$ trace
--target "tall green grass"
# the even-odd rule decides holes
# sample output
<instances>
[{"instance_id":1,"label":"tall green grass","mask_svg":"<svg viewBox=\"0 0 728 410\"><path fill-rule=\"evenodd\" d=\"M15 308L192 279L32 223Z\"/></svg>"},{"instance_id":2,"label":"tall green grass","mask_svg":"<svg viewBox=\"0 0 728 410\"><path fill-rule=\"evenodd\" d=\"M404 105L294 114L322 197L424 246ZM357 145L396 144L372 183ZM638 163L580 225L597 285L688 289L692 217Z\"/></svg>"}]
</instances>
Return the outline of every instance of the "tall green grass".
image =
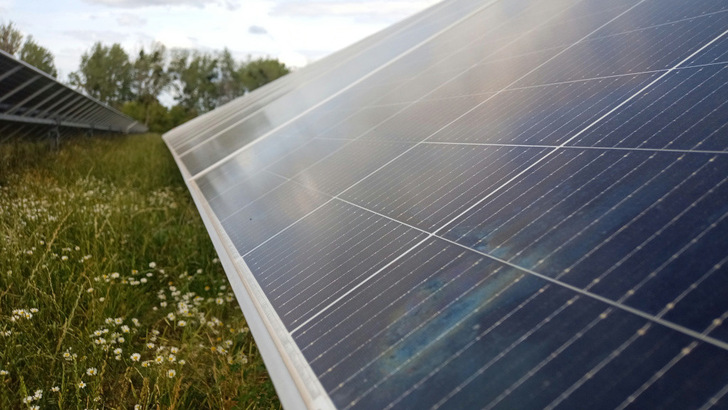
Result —
<instances>
[{"instance_id":1,"label":"tall green grass","mask_svg":"<svg viewBox=\"0 0 728 410\"><path fill-rule=\"evenodd\" d=\"M207 234L174 163L159 135L80 138L63 143L58 151L49 151L48 144L17 142L0 148L0 408L203 408L281 408L275 392Z\"/></svg>"}]
</instances>

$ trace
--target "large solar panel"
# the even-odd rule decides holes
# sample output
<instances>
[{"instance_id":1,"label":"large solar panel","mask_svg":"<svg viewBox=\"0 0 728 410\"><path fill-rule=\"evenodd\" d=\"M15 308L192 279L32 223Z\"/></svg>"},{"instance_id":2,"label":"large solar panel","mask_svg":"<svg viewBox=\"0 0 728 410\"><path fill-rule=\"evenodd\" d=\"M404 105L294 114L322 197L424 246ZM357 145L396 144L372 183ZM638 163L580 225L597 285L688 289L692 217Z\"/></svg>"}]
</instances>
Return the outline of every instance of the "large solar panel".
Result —
<instances>
[{"instance_id":1,"label":"large solar panel","mask_svg":"<svg viewBox=\"0 0 728 410\"><path fill-rule=\"evenodd\" d=\"M64 133L93 132L138 133L147 131L147 127L107 105L80 93L59 82L49 75L1 50L0 51L0 142L13 138L21 138L31 136L42 136L50 131L57 136Z\"/></svg>"},{"instance_id":2,"label":"large solar panel","mask_svg":"<svg viewBox=\"0 0 728 410\"><path fill-rule=\"evenodd\" d=\"M451 0L438 5L165 135L223 262L285 407L360 409L385 408L676 408L728 408L728 47L728 3L717 0L542 0L477 1Z\"/></svg>"}]
</instances>

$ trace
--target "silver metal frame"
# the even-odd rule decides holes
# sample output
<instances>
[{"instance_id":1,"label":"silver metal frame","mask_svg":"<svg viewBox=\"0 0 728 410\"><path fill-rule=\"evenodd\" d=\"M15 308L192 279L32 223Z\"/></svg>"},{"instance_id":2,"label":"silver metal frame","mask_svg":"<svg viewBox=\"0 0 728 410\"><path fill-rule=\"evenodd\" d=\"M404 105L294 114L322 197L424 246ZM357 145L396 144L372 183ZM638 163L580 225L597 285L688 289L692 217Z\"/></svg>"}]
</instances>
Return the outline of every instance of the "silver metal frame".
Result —
<instances>
[{"instance_id":1,"label":"silver metal frame","mask_svg":"<svg viewBox=\"0 0 728 410\"><path fill-rule=\"evenodd\" d=\"M1 50L0 52L0 121L4 123L3 133L0 137L5 140L21 134L27 125L55 127L67 129L90 130L100 130L127 134L147 132L147 127L109 106L91 97L86 96L75 90L59 82L49 75Z\"/></svg>"}]
</instances>

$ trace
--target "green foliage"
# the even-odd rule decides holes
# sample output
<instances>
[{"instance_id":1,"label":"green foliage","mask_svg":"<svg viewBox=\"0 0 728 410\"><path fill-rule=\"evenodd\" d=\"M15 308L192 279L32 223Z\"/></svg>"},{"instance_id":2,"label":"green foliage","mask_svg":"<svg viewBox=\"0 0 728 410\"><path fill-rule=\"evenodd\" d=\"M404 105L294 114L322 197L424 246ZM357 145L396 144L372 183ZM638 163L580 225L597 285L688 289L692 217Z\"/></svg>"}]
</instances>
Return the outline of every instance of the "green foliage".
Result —
<instances>
[{"instance_id":1,"label":"green foliage","mask_svg":"<svg viewBox=\"0 0 728 410\"><path fill-rule=\"evenodd\" d=\"M132 62L118 43L108 47L97 42L82 58L79 70L70 75L71 84L83 90L89 95L110 104L148 127L150 131L162 133L202 113L209 111L288 73L288 68L277 60L271 59L249 60L245 63L238 63L228 49L213 53L205 53L193 50L174 49L170 54L160 43L154 43L147 52L143 47ZM167 90L171 91L177 103L175 107L168 109L160 104L159 99Z\"/></svg>"},{"instance_id":2,"label":"green foliage","mask_svg":"<svg viewBox=\"0 0 728 410\"><path fill-rule=\"evenodd\" d=\"M25 41L20 51L20 59L37 68L45 72L53 77L57 77L57 71L54 62L54 57L48 49L37 44L31 36L28 36Z\"/></svg>"},{"instance_id":3,"label":"green foliage","mask_svg":"<svg viewBox=\"0 0 728 410\"><path fill-rule=\"evenodd\" d=\"M125 114L139 121L145 121L150 132L162 133L183 123L193 118L197 115L195 111L189 111L184 107L177 105L169 109L161 104L155 98L149 102L145 102L137 100L127 102L121 107L121 111Z\"/></svg>"},{"instance_id":4,"label":"green foliage","mask_svg":"<svg viewBox=\"0 0 728 410\"><path fill-rule=\"evenodd\" d=\"M274 59L258 59L249 62L240 69L240 77L247 91L252 91L268 83L289 73L290 71L284 64Z\"/></svg>"},{"instance_id":5,"label":"green foliage","mask_svg":"<svg viewBox=\"0 0 728 410\"><path fill-rule=\"evenodd\" d=\"M151 102L132 101L126 102L121 108L121 112L145 124L148 128L150 132L161 133L172 128L169 116L168 109L162 105L154 98Z\"/></svg>"},{"instance_id":6,"label":"green foliage","mask_svg":"<svg viewBox=\"0 0 728 410\"><path fill-rule=\"evenodd\" d=\"M289 69L282 63L274 59L261 59L240 63L236 62L228 49L224 49L221 53L207 54L185 50L174 50L169 70L173 79L176 100L183 107L200 112L205 112L224 104L280 77L289 73Z\"/></svg>"},{"instance_id":7,"label":"green foliage","mask_svg":"<svg viewBox=\"0 0 728 410\"><path fill-rule=\"evenodd\" d=\"M163 132L171 128L169 121L167 109L160 104L157 98L168 86L170 82L170 76L165 69L166 61L166 49L161 43L154 43L148 53L142 48L132 66L132 77L131 90L135 97L134 101L126 102L122 108L122 112L131 111L135 114L131 116L141 122L153 132Z\"/></svg>"},{"instance_id":8,"label":"green foliage","mask_svg":"<svg viewBox=\"0 0 728 410\"><path fill-rule=\"evenodd\" d=\"M120 44L116 43L109 47L96 42L90 51L82 55L79 70L69 75L71 84L84 90L88 95L113 106L120 107L124 102L132 99L131 85L132 81L132 65L127 54L123 49Z\"/></svg>"},{"instance_id":9,"label":"green foliage","mask_svg":"<svg viewBox=\"0 0 728 410\"><path fill-rule=\"evenodd\" d=\"M170 122L173 128L184 123L194 118L198 115L197 111L193 109L189 109L179 104L172 107L169 111Z\"/></svg>"},{"instance_id":10,"label":"green foliage","mask_svg":"<svg viewBox=\"0 0 728 410\"><path fill-rule=\"evenodd\" d=\"M168 150L157 135L72 140L53 153L45 145L26 142L0 146L0 269L0 408L15 409L37 405L43 408L140 408L281 408L260 357L203 226Z\"/></svg>"},{"instance_id":11,"label":"green foliage","mask_svg":"<svg viewBox=\"0 0 728 410\"><path fill-rule=\"evenodd\" d=\"M23 43L23 35L12 22L0 25L0 49L19 58L29 64L54 77L58 76L54 61L54 56L47 48L43 47L36 43L32 36L28 36Z\"/></svg>"},{"instance_id":12,"label":"green foliage","mask_svg":"<svg viewBox=\"0 0 728 410\"><path fill-rule=\"evenodd\" d=\"M137 99L144 101L156 99L168 86L170 82L170 75L165 71L166 61L166 48L160 43L153 43L151 50L147 52L142 48L133 64L131 90Z\"/></svg>"},{"instance_id":13,"label":"green foliage","mask_svg":"<svg viewBox=\"0 0 728 410\"><path fill-rule=\"evenodd\" d=\"M218 61L217 99L216 106L222 105L244 94L247 89L241 77L241 71L242 65L236 62L229 50L226 48L219 54Z\"/></svg>"},{"instance_id":14,"label":"green foliage","mask_svg":"<svg viewBox=\"0 0 728 410\"><path fill-rule=\"evenodd\" d=\"M22 43L23 35L17 28L12 21L0 25L0 49L14 56L20 49Z\"/></svg>"},{"instance_id":15,"label":"green foliage","mask_svg":"<svg viewBox=\"0 0 728 410\"><path fill-rule=\"evenodd\" d=\"M187 50L174 50L169 69L171 73L176 94L176 99L183 107L200 112L204 112L214 109L217 105L218 88L216 84L219 74L217 70L217 59L211 55Z\"/></svg>"}]
</instances>

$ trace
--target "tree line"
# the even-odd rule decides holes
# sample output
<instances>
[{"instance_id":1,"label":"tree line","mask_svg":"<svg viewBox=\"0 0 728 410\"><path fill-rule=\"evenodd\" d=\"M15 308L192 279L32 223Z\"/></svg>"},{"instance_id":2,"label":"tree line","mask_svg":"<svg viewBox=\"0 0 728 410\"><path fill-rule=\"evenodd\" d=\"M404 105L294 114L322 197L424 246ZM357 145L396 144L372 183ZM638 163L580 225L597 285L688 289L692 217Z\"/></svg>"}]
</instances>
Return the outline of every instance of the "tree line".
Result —
<instances>
[{"instance_id":1,"label":"tree line","mask_svg":"<svg viewBox=\"0 0 728 410\"><path fill-rule=\"evenodd\" d=\"M164 132L200 114L224 104L288 73L289 69L276 59L265 58L237 61L227 48L221 51L206 52L184 49L167 50L161 43L154 43L131 56L117 43L108 46L98 42L82 55L78 70L69 74L69 85L117 109L144 124L153 132ZM0 48L54 77L57 73L52 53L35 42L31 36L24 38L21 32L11 22L0 26ZM170 109L159 102L163 95L171 96L175 103Z\"/></svg>"}]
</instances>

